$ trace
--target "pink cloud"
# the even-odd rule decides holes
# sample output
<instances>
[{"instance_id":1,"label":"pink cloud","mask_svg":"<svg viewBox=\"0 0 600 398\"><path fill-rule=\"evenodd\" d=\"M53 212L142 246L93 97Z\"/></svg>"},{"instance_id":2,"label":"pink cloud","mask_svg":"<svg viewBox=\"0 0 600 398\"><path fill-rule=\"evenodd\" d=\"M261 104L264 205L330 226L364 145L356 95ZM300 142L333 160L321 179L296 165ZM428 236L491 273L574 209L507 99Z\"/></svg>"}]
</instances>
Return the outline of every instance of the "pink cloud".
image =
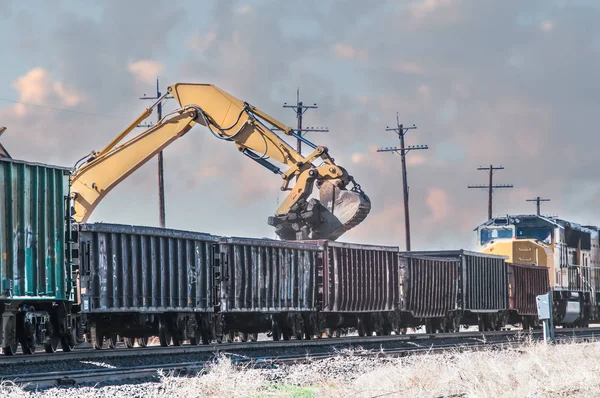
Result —
<instances>
[{"instance_id":1,"label":"pink cloud","mask_svg":"<svg viewBox=\"0 0 600 398\"><path fill-rule=\"evenodd\" d=\"M422 75L425 74L425 70L424 66L420 64L415 62L395 61L392 65L392 69L393 69L399 72L406 73Z\"/></svg>"},{"instance_id":2,"label":"pink cloud","mask_svg":"<svg viewBox=\"0 0 600 398\"><path fill-rule=\"evenodd\" d=\"M554 26L554 25L553 21L543 21L540 25L540 30L544 31L545 32L549 32L553 30Z\"/></svg>"},{"instance_id":3,"label":"pink cloud","mask_svg":"<svg viewBox=\"0 0 600 398\"><path fill-rule=\"evenodd\" d=\"M200 169L199 169L195 176L199 177L201 179L216 177L220 175L221 174L218 168L213 166L207 166Z\"/></svg>"},{"instance_id":4,"label":"pink cloud","mask_svg":"<svg viewBox=\"0 0 600 398\"><path fill-rule=\"evenodd\" d=\"M164 69L164 65L159 62L151 60L140 60L135 62L128 65L128 71L137 79L144 83L150 84L153 83L158 76Z\"/></svg>"},{"instance_id":5,"label":"pink cloud","mask_svg":"<svg viewBox=\"0 0 600 398\"><path fill-rule=\"evenodd\" d=\"M84 96L72 89L65 86L62 82L53 80L49 72L40 67L36 67L14 81L13 86L19 94L19 101L36 104L45 104L57 99L61 106L73 107L84 100ZM22 104L16 104L14 110L17 116L25 116L27 107Z\"/></svg>"},{"instance_id":6,"label":"pink cloud","mask_svg":"<svg viewBox=\"0 0 600 398\"><path fill-rule=\"evenodd\" d=\"M419 94L423 99L430 100L431 98L431 90L430 86L423 84L424 85L420 85L417 90Z\"/></svg>"},{"instance_id":7,"label":"pink cloud","mask_svg":"<svg viewBox=\"0 0 600 398\"><path fill-rule=\"evenodd\" d=\"M333 52L337 57L349 60L366 60L368 57L368 53L366 50L354 47L347 44L341 43L337 43L333 45Z\"/></svg>"},{"instance_id":8,"label":"pink cloud","mask_svg":"<svg viewBox=\"0 0 600 398\"><path fill-rule=\"evenodd\" d=\"M388 238L392 238L394 241L398 241L404 238L404 208L402 203L400 200L399 202L388 204L378 209L373 209L371 213L360 226L356 228L353 235L371 236L368 239L378 239L384 236Z\"/></svg>"},{"instance_id":9,"label":"pink cloud","mask_svg":"<svg viewBox=\"0 0 600 398\"><path fill-rule=\"evenodd\" d=\"M351 160L353 164L359 164L363 161L364 157L364 155L360 153L353 153L351 157Z\"/></svg>"},{"instance_id":10,"label":"pink cloud","mask_svg":"<svg viewBox=\"0 0 600 398\"><path fill-rule=\"evenodd\" d=\"M460 0L419 0L413 2L409 7L411 17L410 24L413 28L424 27L429 29L457 23L461 18L460 8L456 6L462 1Z\"/></svg>"},{"instance_id":11,"label":"pink cloud","mask_svg":"<svg viewBox=\"0 0 600 398\"><path fill-rule=\"evenodd\" d=\"M448 194L444 189L440 188L430 188L427 193L426 202L428 208L430 212L431 221L435 222L439 222L448 220L451 214L451 206L449 202Z\"/></svg>"},{"instance_id":12,"label":"pink cloud","mask_svg":"<svg viewBox=\"0 0 600 398\"><path fill-rule=\"evenodd\" d=\"M452 5L457 2L454 0L421 0L411 3L410 8L413 16L418 17L424 17L434 12L438 11L442 8L447 7Z\"/></svg>"},{"instance_id":13,"label":"pink cloud","mask_svg":"<svg viewBox=\"0 0 600 398\"><path fill-rule=\"evenodd\" d=\"M210 32L205 35L194 34L188 38L187 43L189 48L200 53L204 53L214 42L216 39L216 32Z\"/></svg>"},{"instance_id":14,"label":"pink cloud","mask_svg":"<svg viewBox=\"0 0 600 398\"><path fill-rule=\"evenodd\" d=\"M412 152L406 156L406 162L407 166L416 166L424 164L426 160L425 156L420 153L412 153ZM400 157L397 158L400 159Z\"/></svg>"},{"instance_id":15,"label":"pink cloud","mask_svg":"<svg viewBox=\"0 0 600 398\"><path fill-rule=\"evenodd\" d=\"M366 96L360 96L356 98L358 99L357 100L360 104L365 105L369 103L370 102L370 98Z\"/></svg>"}]
</instances>

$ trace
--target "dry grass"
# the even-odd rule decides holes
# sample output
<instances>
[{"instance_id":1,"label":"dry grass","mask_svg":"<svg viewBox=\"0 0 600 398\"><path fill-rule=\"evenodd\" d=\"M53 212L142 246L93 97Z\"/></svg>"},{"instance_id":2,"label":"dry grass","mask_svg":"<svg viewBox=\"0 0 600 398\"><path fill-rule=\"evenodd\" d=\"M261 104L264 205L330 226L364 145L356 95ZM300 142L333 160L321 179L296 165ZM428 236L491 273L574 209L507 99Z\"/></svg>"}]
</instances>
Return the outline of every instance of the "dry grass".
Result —
<instances>
[{"instance_id":1,"label":"dry grass","mask_svg":"<svg viewBox=\"0 0 600 398\"><path fill-rule=\"evenodd\" d=\"M159 383L131 386L92 388L80 388L75 391L53 389L35 396L84 396L207 397L439 397L443 396L470 397L584 397L597 396L600 385L600 346L596 344L568 344L553 346L531 343L525 347L521 346L502 350L484 350L476 352L421 355L403 358L379 358L358 356L353 352L343 352L337 357L305 364L281 367L274 369L252 369L235 366L225 358L218 360L204 375L187 378L164 375ZM7 384L0 387L0 397L12 392L16 396L33 396Z\"/></svg>"}]
</instances>

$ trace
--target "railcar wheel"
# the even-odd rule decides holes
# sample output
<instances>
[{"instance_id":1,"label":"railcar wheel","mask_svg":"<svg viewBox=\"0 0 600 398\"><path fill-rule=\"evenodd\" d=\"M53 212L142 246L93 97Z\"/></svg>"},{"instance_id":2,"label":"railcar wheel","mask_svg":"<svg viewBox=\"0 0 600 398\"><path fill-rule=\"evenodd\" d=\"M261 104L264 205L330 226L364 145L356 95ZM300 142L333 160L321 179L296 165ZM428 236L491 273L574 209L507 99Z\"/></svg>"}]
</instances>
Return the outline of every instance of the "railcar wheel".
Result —
<instances>
[{"instance_id":1,"label":"railcar wheel","mask_svg":"<svg viewBox=\"0 0 600 398\"><path fill-rule=\"evenodd\" d=\"M21 318L21 322L23 323L22 338L20 342L23 354L29 355L34 354L36 349L35 338L35 330L33 324L28 322L24 322L24 318Z\"/></svg>"},{"instance_id":2,"label":"railcar wheel","mask_svg":"<svg viewBox=\"0 0 600 398\"><path fill-rule=\"evenodd\" d=\"M49 342L44 344L44 348L46 353L55 353L58 347L59 339L59 338L54 337L50 337L50 341Z\"/></svg>"},{"instance_id":3,"label":"railcar wheel","mask_svg":"<svg viewBox=\"0 0 600 398\"><path fill-rule=\"evenodd\" d=\"M478 318L478 331L481 332L482 332L486 331L485 322L485 321L482 315L479 315Z\"/></svg>"},{"instance_id":4,"label":"railcar wheel","mask_svg":"<svg viewBox=\"0 0 600 398\"><path fill-rule=\"evenodd\" d=\"M190 338L190 344L193 345L198 345L200 341L201 338L199 330L194 333L194 336Z\"/></svg>"},{"instance_id":5,"label":"railcar wheel","mask_svg":"<svg viewBox=\"0 0 600 398\"><path fill-rule=\"evenodd\" d=\"M109 348L112 349L116 349L117 343L117 335L116 333L112 333L110 334L109 343Z\"/></svg>"},{"instance_id":6,"label":"railcar wheel","mask_svg":"<svg viewBox=\"0 0 600 398\"><path fill-rule=\"evenodd\" d=\"M225 340L227 343L231 343L234 342L235 338L235 331L231 330L226 334L225 335Z\"/></svg>"},{"instance_id":7,"label":"railcar wheel","mask_svg":"<svg viewBox=\"0 0 600 398\"><path fill-rule=\"evenodd\" d=\"M21 343L21 347L24 354L27 355L31 355L35 353L36 349L35 343L27 340L23 340Z\"/></svg>"},{"instance_id":8,"label":"railcar wheel","mask_svg":"<svg viewBox=\"0 0 600 398\"><path fill-rule=\"evenodd\" d=\"M387 324L382 327L382 334L385 336L391 335L392 329L393 328L389 325Z\"/></svg>"},{"instance_id":9,"label":"railcar wheel","mask_svg":"<svg viewBox=\"0 0 600 398\"><path fill-rule=\"evenodd\" d=\"M249 335L249 341L254 342L256 342L258 338L258 333L252 333L250 334Z\"/></svg>"},{"instance_id":10,"label":"railcar wheel","mask_svg":"<svg viewBox=\"0 0 600 398\"><path fill-rule=\"evenodd\" d=\"M15 343L11 343L13 344L7 344L7 345L3 347L3 351L4 355L11 356L12 356L16 354L18 345Z\"/></svg>"},{"instance_id":11,"label":"railcar wheel","mask_svg":"<svg viewBox=\"0 0 600 398\"><path fill-rule=\"evenodd\" d=\"M172 337L172 342L174 346L181 346L183 342L183 340L176 334L175 333Z\"/></svg>"},{"instance_id":12,"label":"railcar wheel","mask_svg":"<svg viewBox=\"0 0 600 398\"><path fill-rule=\"evenodd\" d=\"M281 337L281 329L278 323L274 322L273 321L272 328L272 337L273 341L279 341Z\"/></svg>"},{"instance_id":13,"label":"railcar wheel","mask_svg":"<svg viewBox=\"0 0 600 398\"><path fill-rule=\"evenodd\" d=\"M168 347L171 343L172 336L170 332L167 324L167 320L163 318L162 317L159 321L159 337L160 345L163 347Z\"/></svg>"},{"instance_id":14,"label":"railcar wheel","mask_svg":"<svg viewBox=\"0 0 600 398\"><path fill-rule=\"evenodd\" d=\"M240 332L239 335L240 338L240 342L247 342L248 340L248 334L246 333Z\"/></svg>"},{"instance_id":15,"label":"railcar wheel","mask_svg":"<svg viewBox=\"0 0 600 398\"><path fill-rule=\"evenodd\" d=\"M359 337L364 337L369 335L368 330L367 323L364 317L360 316L359 317L358 319L357 330Z\"/></svg>"},{"instance_id":16,"label":"railcar wheel","mask_svg":"<svg viewBox=\"0 0 600 398\"><path fill-rule=\"evenodd\" d=\"M61 347L63 352L69 352L73 351L75 345L76 337L74 330L71 334L63 335L60 338Z\"/></svg>"},{"instance_id":17,"label":"railcar wheel","mask_svg":"<svg viewBox=\"0 0 600 398\"><path fill-rule=\"evenodd\" d=\"M210 344L210 336L208 332L207 331L203 331L201 334L202 342L203 345L207 345Z\"/></svg>"},{"instance_id":18,"label":"railcar wheel","mask_svg":"<svg viewBox=\"0 0 600 398\"><path fill-rule=\"evenodd\" d=\"M148 339L147 337L137 338L138 344L139 346L143 348L147 347Z\"/></svg>"},{"instance_id":19,"label":"railcar wheel","mask_svg":"<svg viewBox=\"0 0 600 398\"><path fill-rule=\"evenodd\" d=\"M103 349L104 341L104 337L103 335L98 329L95 325L93 325L90 332L91 342L93 346L93 348L97 350L101 350Z\"/></svg>"},{"instance_id":20,"label":"railcar wheel","mask_svg":"<svg viewBox=\"0 0 600 398\"><path fill-rule=\"evenodd\" d=\"M135 340L135 338L126 337L124 338L125 346L130 349L133 348L134 348Z\"/></svg>"}]
</instances>

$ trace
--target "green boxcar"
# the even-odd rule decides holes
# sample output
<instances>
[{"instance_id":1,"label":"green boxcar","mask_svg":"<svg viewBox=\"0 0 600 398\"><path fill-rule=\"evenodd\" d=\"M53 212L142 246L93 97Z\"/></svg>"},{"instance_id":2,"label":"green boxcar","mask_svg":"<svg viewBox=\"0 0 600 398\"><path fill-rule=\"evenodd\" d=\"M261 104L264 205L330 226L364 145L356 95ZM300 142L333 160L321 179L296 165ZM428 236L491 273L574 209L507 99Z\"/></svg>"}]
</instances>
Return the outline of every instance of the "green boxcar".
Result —
<instances>
[{"instance_id":1,"label":"green boxcar","mask_svg":"<svg viewBox=\"0 0 600 398\"><path fill-rule=\"evenodd\" d=\"M73 301L72 260L69 245L71 234L71 222L68 214L70 189L68 168L0 158L0 300L23 301L58 300Z\"/></svg>"}]
</instances>

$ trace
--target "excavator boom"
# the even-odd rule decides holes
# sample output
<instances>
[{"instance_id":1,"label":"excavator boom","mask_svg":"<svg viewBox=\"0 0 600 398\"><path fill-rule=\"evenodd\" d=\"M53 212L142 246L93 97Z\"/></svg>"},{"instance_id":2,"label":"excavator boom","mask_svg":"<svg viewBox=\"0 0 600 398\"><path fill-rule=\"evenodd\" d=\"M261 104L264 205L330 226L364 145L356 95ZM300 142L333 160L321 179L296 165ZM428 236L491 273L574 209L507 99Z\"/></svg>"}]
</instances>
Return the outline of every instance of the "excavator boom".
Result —
<instances>
[{"instance_id":1,"label":"excavator boom","mask_svg":"<svg viewBox=\"0 0 600 398\"><path fill-rule=\"evenodd\" d=\"M92 153L84 164L76 168L71 180L76 221L85 222L97 204L115 186L176 139L184 135L197 123L205 125L216 138L234 142L240 152L283 178L282 190L290 192L276 212L268 221L270 225L274 226L279 237L286 240L315 239L335 239L364 220L372 207L368 198L345 169L335 164L326 147L318 146L298 135L290 128L253 106L210 84L177 83L168 88L168 93L178 101L180 108L164 118L154 126L124 143L119 144L139 123L151 114L153 109L163 98L146 110L105 148L101 151ZM274 132L280 131L287 135L300 138L314 150L304 157ZM315 184L320 190L319 200L309 198Z\"/></svg>"}]
</instances>

